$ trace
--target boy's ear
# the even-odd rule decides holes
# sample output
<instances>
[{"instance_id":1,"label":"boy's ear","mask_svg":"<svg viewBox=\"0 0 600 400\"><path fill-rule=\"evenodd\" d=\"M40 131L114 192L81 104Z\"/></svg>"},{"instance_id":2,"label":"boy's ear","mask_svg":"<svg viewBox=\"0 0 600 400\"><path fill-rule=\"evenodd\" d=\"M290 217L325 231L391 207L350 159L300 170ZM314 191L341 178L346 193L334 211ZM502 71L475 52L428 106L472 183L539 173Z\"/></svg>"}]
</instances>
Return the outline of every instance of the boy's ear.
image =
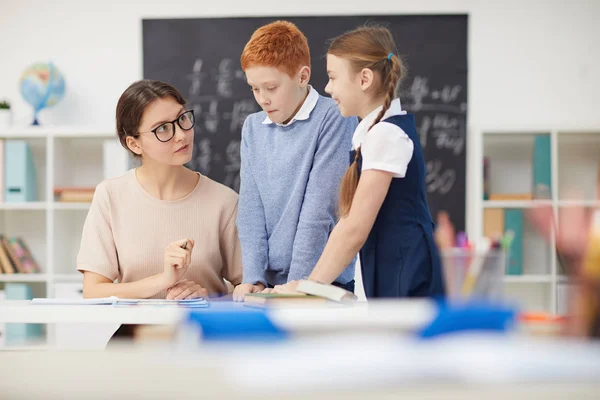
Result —
<instances>
[{"instance_id":1,"label":"boy's ear","mask_svg":"<svg viewBox=\"0 0 600 400\"><path fill-rule=\"evenodd\" d=\"M373 86L375 76L372 70L368 68L363 68L360 73L360 81L361 89L366 92L369 88Z\"/></svg>"},{"instance_id":2,"label":"boy's ear","mask_svg":"<svg viewBox=\"0 0 600 400\"><path fill-rule=\"evenodd\" d=\"M134 153L141 156L142 154L142 149L138 144L136 140L132 136L128 136L126 139L126 143L129 149Z\"/></svg>"},{"instance_id":3,"label":"boy's ear","mask_svg":"<svg viewBox=\"0 0 600 400\"><path fill-rule=\"evenodd\" d=\"M309 67L307 66L303 66L299 71L298 75L299 79L300 86L304 86L308 85L309 81L310 81L311 71Z\"/></svg>"}]
</instances>

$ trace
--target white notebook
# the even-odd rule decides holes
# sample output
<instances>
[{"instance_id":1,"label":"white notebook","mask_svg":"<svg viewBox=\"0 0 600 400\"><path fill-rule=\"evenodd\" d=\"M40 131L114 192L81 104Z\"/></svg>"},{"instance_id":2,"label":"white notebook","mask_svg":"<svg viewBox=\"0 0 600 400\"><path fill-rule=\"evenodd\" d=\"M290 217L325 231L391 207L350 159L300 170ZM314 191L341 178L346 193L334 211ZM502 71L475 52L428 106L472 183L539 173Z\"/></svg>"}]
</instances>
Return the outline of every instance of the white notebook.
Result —
<instances>
[{"instance_id":1,"label":"white notebook","mask_svg":"<svg viewBox=\"0 0 600 400\"><path fill-rule=\"evenodd\" d=\"M343 303L351 303L357 301L357 296L351 292L337 286L324 284L308 280L302 280L297 284L296 291L298 292L316 296L324 297L330 300Z\"/></svg>"},{"instance_id":2,"label":"white notebook","mask_svg":"<svg viewBox=\"0 0 600 400\"><path fill-rule=\"evenodd\" d=\"M110 297L100 298L64 299L56 298L35 298L30 301L30 304L35 305L140 305L163 306L203 307L208 306L208 300L204 298L199 298L184 300L149 299L123 299L113 296Z\"/></svg>"}]
</instances>

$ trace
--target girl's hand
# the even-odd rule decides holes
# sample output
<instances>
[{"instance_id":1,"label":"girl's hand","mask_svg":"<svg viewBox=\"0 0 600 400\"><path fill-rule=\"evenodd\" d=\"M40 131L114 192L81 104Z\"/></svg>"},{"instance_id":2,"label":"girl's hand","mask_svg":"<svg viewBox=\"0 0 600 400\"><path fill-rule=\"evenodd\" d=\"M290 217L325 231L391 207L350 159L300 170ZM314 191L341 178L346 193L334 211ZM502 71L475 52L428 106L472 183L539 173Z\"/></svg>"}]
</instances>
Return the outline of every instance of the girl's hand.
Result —
<instances>
[{"instance_id":1,"label":"girl's hand","mask_svg":"<svg viewBox=\"0 0 600 400\"><path fill-rule=\"evenodd\" d=\"M271 293L276 294L303 294L298 292L297 293L296 289L300 281L291 281L283 285L277 285L272 289Z\"/></svg>"}]
</instances>

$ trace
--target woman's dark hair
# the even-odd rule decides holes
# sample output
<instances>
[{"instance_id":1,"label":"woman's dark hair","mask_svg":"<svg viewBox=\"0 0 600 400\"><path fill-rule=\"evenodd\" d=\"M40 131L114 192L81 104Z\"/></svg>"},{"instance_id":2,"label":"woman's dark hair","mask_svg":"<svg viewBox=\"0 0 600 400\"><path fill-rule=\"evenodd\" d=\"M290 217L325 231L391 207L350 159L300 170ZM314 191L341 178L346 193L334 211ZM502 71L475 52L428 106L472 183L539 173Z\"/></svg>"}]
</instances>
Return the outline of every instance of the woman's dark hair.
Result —
<instances>
[{"instance_id":1,"label":"woman's dark hair","mask_svg":"<svg viewBox=\"0 0 600 400\"><path fill-rule=\"evenodd\" d=\"M140 80L130 85L123 93L119 99L116 109L116 127L118 136L122 146L132 153L135 157L140 157L129 149L126 140L127 136L139 137L138 129L144 112L147 106L157 99L171 97L181 105L185 105L186 101L178 90L170 84L156 80Z\"/></svg>"}]
</instances>

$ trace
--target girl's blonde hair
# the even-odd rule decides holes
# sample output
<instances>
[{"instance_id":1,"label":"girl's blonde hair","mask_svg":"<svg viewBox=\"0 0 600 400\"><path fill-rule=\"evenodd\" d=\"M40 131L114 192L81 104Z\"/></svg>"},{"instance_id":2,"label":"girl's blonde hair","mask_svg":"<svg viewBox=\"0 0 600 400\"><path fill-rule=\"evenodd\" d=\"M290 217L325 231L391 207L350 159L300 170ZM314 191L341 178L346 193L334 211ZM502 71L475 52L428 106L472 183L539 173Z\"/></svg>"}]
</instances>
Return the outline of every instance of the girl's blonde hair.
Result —
<instances>
[{"instance_id":1,"label":"girl's blonde hair","mask_svg":"<svg viewBox=\"0 0 600 400\"><path fill-rule=\"evenodd\" d=\"M375 26L364 26L343 34L332 41L327 53L349 61L354 71L358 73L367 67L380 77L380 84L379 91L386 94L382 109L369 129L380 121L389 108L392 101L396 96L396 89L400 81L404 77L406 69L404 63L398 55L392 34L387 28ZM341 182L339 205L339 216L344 217L349 213L358 183L357 161L360 155L359 147L354 161L347 170Z\"/></svg>"}]
</instances>

